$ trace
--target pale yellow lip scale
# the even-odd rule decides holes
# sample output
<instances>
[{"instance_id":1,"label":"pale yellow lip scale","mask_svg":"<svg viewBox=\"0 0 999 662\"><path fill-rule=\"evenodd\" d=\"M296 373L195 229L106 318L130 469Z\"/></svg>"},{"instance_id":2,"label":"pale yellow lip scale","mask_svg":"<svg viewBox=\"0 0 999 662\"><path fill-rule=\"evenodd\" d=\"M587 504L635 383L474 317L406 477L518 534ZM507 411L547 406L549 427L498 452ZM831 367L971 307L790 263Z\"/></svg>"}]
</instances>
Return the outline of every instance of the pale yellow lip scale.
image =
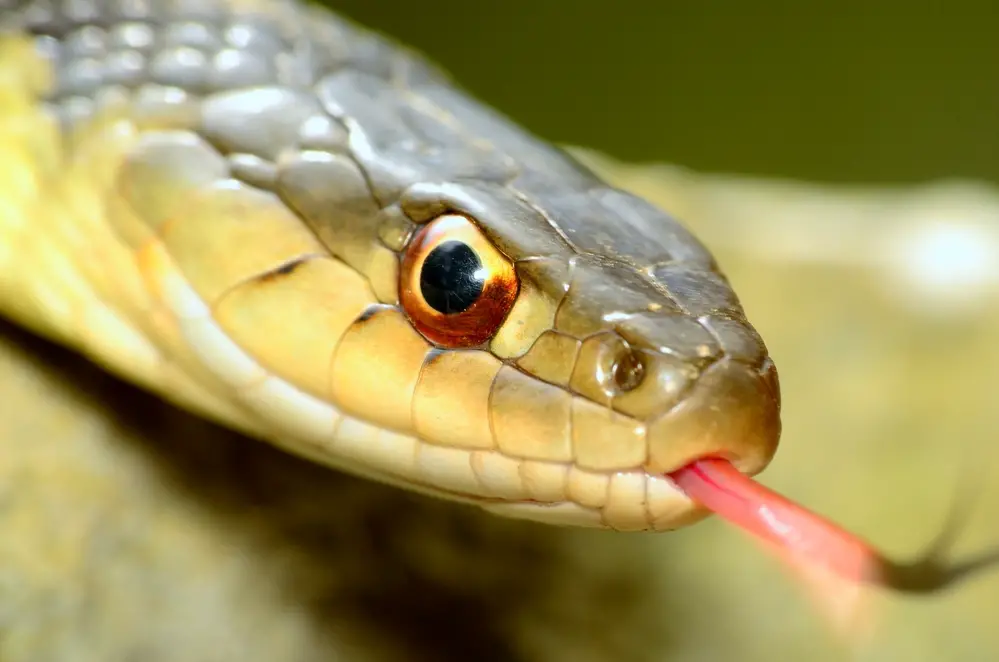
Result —
<instances>
[{"instance_id":1,"label":"pale yellow lip scale","mask_svg":"<svg viewBox=\"0 0 999 662\"><path fill-rule=\"evenodd\" d=\"M791 563L822 567L833 574L852 583L874 585L903 593L930 593L943 589L976 571L999 563L999 550L961 564L949 564L934 555L908 563L890 560L863 539L749 478L724 459L706 457L669 474L670 478L690 497L724 519L777 548L781 556Z\"/></svg>"}]
</instances>

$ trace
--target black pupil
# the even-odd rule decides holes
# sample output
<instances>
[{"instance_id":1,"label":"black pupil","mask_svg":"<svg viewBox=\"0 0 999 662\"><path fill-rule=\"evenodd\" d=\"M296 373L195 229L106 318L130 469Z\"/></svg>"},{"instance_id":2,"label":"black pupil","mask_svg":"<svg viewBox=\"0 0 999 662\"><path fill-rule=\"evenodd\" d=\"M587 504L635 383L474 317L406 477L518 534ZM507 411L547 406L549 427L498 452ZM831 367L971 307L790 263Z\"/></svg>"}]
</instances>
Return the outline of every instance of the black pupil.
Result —
<instances>
[{"instance_id":1,"label":"black pupil","mask_svg":"<svg viewBox=\"0 0 999 662\"><path fill-rule=\"evenodd\" d=\"M462 242L453 240L444 242L433 249L424 261L420 277L421 294L428 305L443 314L456 314L467 310L481 295L484 285L484 271L477 255L469 246Z\"/></svg>"}]
</instances>

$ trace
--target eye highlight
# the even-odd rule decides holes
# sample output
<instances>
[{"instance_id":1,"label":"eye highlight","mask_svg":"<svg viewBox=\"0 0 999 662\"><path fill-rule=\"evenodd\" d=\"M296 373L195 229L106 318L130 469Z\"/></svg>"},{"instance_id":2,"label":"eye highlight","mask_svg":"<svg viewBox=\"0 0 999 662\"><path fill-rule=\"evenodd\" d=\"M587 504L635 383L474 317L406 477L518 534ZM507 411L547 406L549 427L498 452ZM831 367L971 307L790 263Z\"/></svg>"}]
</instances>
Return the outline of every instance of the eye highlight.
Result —
<instances>
[{"instance_id":1,"label":"eye highlight","mask_svg":"<svg viewBox=\"0 0 999 662\"><path fill-rule=\"evenodd\" d=\"M433 343L450 348L474 347L483 344L493 336L506 318L517 296L519 285L513 264L497 250L472 221L461 215L446 215L433 220L418 231L407 244L400 271L400 301L417 330Z\"/></svg>"}]
</instances>

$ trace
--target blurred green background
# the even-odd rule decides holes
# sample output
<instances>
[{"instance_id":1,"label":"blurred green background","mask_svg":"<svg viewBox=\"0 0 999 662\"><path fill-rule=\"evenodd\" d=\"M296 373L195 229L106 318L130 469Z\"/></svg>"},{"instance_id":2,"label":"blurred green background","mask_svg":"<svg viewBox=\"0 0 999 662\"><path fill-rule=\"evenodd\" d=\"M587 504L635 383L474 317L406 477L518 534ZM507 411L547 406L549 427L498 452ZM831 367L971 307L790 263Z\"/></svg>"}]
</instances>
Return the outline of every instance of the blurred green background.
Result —
<instances>
[{"instance_id":1,"label":"blurred green background","mask_svg":"<svg viewBox=\"0 0 999 662\"><path fill-rule=\"evenodd\" d=\"M999 180L999 9L993 0L974 0L946 3L912 3L900 0L830 2L606 0L421 0L336 0L336 9L409 44L442 63L467 89L549 140L592 147L629 161L671 161L697 169L840 182L906 182L957 176Z\"/></svg>"}]
</instances>

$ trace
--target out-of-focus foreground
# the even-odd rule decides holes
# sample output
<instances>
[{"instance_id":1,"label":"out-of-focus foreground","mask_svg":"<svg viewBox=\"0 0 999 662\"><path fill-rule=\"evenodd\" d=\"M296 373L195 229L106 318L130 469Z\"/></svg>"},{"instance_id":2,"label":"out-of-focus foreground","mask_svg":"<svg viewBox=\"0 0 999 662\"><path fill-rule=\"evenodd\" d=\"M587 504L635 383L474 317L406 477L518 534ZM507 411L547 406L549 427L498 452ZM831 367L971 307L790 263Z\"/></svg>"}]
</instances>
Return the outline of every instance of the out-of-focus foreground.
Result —
<instances>
[{"instance_id":1,"label":"out-of-focus foreground","mask_svg":"<svg viewBox=\"0 0 999 662\"><path fill-rule=\"evenodd\" d=\"M288 660L530 661L897 660L985 660L999 655L999 572L984 574L935 597L873 597L871 639L848 646L831 635L791 576L743 536L715 519L671 535L640 535L558 529L500 519L344 477L196 420L118 382L74 356L6 326L0 329L0 655L4 662L82 660ZM901 555L919 553L940 530L964 487L968 520L954 552L961 558L999 544L999 411L994 384L999 371L999 272L999 193L970 184L893 190L847 190L697 175L673 168L624 166L588 155L612 179L676 212L715 250L781 370L785 427L782 449L762 480Z\"/></svg>"}]
</instances>

